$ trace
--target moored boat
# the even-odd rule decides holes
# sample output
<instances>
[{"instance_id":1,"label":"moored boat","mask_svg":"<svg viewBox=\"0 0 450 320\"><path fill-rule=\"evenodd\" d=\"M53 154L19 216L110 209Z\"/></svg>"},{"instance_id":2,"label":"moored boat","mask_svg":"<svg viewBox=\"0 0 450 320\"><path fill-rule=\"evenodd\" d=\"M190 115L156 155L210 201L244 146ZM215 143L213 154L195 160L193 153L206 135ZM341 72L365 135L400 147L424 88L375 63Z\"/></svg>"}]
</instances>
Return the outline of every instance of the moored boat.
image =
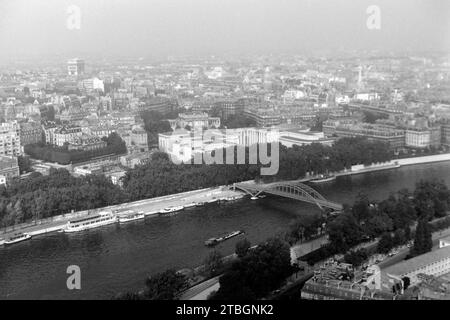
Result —
<instances>
[{"instance_id":1,"label":"moored boat","mask_svg":"<svg viewBox=\"0 0 450 320\"><path fill-rule=\"evenodd\" d=\"M158 212L161 214L167 214L179 211L184 209L184 207L182 206L170 206L172 207L168 207L163 209Z\"/></svg>"},{"instance_id":2,"label":"moored boat","mask_svg":"<svg viewBox=\"0 0 450 320\"><path fill-rule=\"evenodd\" d=\"M31 235L30 235L26 233L17 233L12 236L5 240L4 239L4 244L7 245L9 245L17 243L28 240L32 238Z\"/></svg>"},{"instance_id":3,"label":"moored boat","mask_svg":"<svg viewBox=\"0 0 450 320\"><path fill-rule=\"evenodd\" d=\"M117 222L117 217L109 212L100 212L100 213L92 216L80 219L74 220L69 221L66 226L63 230L68 233L82 231L98 227L107 225L112 224Z\"/></svg>"},{"instance_id":4,"label":"moored boat","mask_svg":"<svg viewBox=\"0 0 450 320\"><path fill-rule=\"evenodd\" d=\"M118 221L119 219L119 223L125 223L138 220L145 218L145 214L143 212L140 212L136 213L131 213L121 216L119 216Z\"/></svg>"},{"instance_id":5,"label":"moored boat","mask_svg":"<svg viewBox=\"0 0 450 320\"><path fill-rule=\"evenodd\" d=\"M196 203L190 203L185 205L184 204L184 208L189 208L197 206L196 205Z\"/></svg>"},{"instance_id":6,"label":"moored boat","mask_svg":"<svg viewBox=\"0 0 450 320\"><path fill-rule=\"evenodd\" d=\"M311 180L308 182L315 183L321 183L333 181L337 178L336 177L335 175L322 175L317 178Z\"/></svg>"},{"instance_id":7,"label":"moored boat","mask_svg":"<svg viewBox=\"0 0 450 320\"><path fill-rule=\"evenodd\" d=\"M153 211L148 211L143 214L146 216L154 215L159 213L159 210L151 210Z\"/></svg>"},{"instance_id":8,"label":"moored boat","mask_svg":"<svg viewBox=\"0 0 450 320\"><path fill-rule=\"evenodd\" d=\"M217 245L217 244L244 233L243 231L237 230L239 231L234 231L217 238L211 238L205 241L205 245L208 246L212 246Z\"/></svg>"},{"instance_id":9,"label":"moored boat","mask_svg":"<svg viewBox=\"0 0 450 320\"><path fill-rule=\"evenodd\" d=\"M207 203L214 203L218 201L219 201L219 199L214 197L213 198L207 201Z\"/></svg>"},{"instance_id":10,"label":"moored boat","mask_svg":"<svg viewBox=\"0 0 450 320\"><path fill-rule=\"evenodd\" d=\"M206 205L205 204L205 202L198 202L194 204L198 207Z\"/></svg>"}]
</instances>

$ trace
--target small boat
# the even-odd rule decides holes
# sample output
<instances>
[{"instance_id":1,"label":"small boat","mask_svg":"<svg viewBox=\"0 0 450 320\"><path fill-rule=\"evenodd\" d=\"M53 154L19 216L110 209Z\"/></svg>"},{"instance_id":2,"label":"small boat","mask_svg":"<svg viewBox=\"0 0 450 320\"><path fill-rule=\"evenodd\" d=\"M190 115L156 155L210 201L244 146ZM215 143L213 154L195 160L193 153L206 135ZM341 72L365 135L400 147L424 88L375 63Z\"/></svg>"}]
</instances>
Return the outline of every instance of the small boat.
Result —
<instances>
[{"instance_id":1,"label":"small boat","mask_svg":"<svg viewBox=\"0 0 450 320\"><path fill-rule=\"evenodd\" d=\"M217 244L244 233L243 231L237 230L239 231L234 231L217 238L211 238L205 241L205 245L208 246L212 246L217 245Z\"/></svg>"},{"instance_id":2,"label":"small boat","mask_svg":"<svg viewBox=\"0 0 450 320\"><path fill-rule=\"evenodd\" d=\"M189 208L197 206L196 205L196 203L190 203L188 204L187 204L183 207L185 208Z\"/></svg>"},{"instance_id":3,"label":"small boat","mask_svg":"<svg viewBox=\"0 0 450 320\"><path fill-rule=\"evenodd\" d=\"M206 205L205 204L205 202L198 202L194 204L198 207Z\"/></svg>"},{"instance_id":4,"label":"small boat","mask_svg":"<svg viewBox=\"0 0 450 320\"><path fill-rule=\"evenodd\" d=\"M158 212L161 214L167 214L179 211L184 209L184 207L182 206L170 206L172 207L168 207L163 209Z\"/></svg>"},{"instance_id":5,"label":"small boat","mask_svg":"<svg viewBox=\"0 0 450 320\"><path fill-rule=\"evenodd\" d=\"M24 241L28 240L32 238L31 235L30 235L26 233L17 233L15 234L6 240L4 242L5 245L9 245Z\"/></svg>"},{"instance_id":6,"label":"small boat","mask_svg":"<svg viewBox=\"0 0 450 320\"><path fill-rule=\"evenodd\" d=\"M333 181L337 178L336 177L335 175L320 175L319 177L311 180L308 182L315 183L321 183Z\"/></svg>"},{"instance_id":7,"label":"small boat","mask_svg":"<svg viewBox=\"0 0 450 320\"><path fill-rule=\"evenodd\" d=\"M219 201L219 199L214 197L213 198L207 201L207 203L214 203L218 201Z\"/></svg>"},{"instance_id":8,"label":"small boat","mask_svg":"<svg viewBox=\"0 0 450 320\"><path fill-rule=\"evenodd\" d=\"M252 196L251 199L252 200L257 200L260 198L256 196Z\"/></svg>"},{"instance_id":9,"label":"small boat","mask_svg":"<svg viewBox=\"0 0 450 320\"><path fill-rule=\"evenodd\" d=\"M120 224L121 223L125 223L138 220L145 218L145 214L143 212L139 212L137 213L132 213L121 216L118 219Z\"/></svg>"}]
</instances>

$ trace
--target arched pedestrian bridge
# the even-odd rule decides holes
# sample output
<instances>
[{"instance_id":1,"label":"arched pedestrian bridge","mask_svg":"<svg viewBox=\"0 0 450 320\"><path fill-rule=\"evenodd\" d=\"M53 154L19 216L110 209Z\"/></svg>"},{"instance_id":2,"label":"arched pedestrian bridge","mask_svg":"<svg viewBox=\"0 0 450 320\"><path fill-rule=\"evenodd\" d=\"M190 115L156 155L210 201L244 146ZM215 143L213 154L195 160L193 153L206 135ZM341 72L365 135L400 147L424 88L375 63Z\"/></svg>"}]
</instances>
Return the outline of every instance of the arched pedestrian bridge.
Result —
<instances>
[{"instance_id":1,"label":"arched pedestrian bridge","mask_svg":"<svg viewBox=\"0 0 450 320\"><path fill-rule=\"evenodd\" d=\"M265 184L249 183L235 183L231 188L234 190L238 189L245 192L251 196L257 197L259 195L264 193L293 199L317 205L320 209L329 208L335 210L341 210L344 208L341 204L327 200L318 192L309 186L299 182L282 182L278 183Z\"/></svg>"}]
</instances>

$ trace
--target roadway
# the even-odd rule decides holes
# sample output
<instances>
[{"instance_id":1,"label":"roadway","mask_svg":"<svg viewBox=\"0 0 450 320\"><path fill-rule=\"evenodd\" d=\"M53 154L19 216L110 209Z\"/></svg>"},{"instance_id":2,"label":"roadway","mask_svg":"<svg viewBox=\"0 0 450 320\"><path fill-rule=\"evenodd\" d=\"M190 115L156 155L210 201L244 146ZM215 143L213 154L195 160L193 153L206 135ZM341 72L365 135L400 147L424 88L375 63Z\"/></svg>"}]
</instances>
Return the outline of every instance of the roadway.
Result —
<instances>
[{"instance_id":1,"label":"roadway","mask_svg":"<svg viewBox=\"0 0 450 320\"><path fill-rule=\"evenodd\" d=\"M188 289L180 296L180 300L207 300L208 296L213 292L218 290L220 288L220 284L219 282L220 276L218 276L205 281L200 283Z\"/></svg>"}]
</instances>

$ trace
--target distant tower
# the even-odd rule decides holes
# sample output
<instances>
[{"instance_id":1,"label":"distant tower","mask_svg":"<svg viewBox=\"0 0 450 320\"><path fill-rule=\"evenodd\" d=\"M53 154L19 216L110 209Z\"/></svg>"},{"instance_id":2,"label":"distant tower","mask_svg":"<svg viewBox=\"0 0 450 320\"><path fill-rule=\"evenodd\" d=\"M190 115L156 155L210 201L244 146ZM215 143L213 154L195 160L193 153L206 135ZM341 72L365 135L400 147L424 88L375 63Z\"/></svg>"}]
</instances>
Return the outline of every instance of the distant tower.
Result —
<instances>
[{"instance_id":1,"label":"distant tower","mask_svg":"<svg viewBox=\"0 0 450 320\"><path fill-rule=\"evenodd\" d=\"M358 69L358 88L361 89L362 87L362 68L363 70L362 66L359 66Z\"/></svg>"}]
</instances>

